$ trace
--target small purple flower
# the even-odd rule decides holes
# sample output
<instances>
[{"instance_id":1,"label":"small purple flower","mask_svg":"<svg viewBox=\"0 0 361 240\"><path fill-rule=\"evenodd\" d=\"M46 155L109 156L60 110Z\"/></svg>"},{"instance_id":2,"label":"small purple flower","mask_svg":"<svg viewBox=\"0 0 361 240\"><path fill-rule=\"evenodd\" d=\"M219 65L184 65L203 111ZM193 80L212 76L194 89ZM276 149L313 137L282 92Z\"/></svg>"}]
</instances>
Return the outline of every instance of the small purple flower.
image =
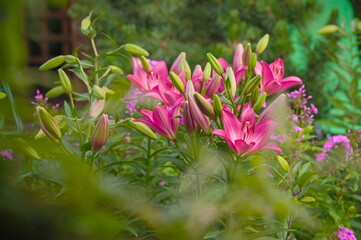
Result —
<instances>
[{"instance_id":1,"label":"small purple flower","mask_svg":"<svg viewBox=\"0 0 361 240\"><path fill-rule=\"evenodd\" d=\"M13 160L13 156L12 155L13 153L11 149L6 150L0 151L0 155L8 159Z\"/></svg>"},{"instance_id":2,"label":"small purple flower","mask_svg":"<svg viewBox=\"0 0 361 240\"><path fill-rule=\"evenodd\" d=\"M298 116L296 115L292 115L292 119L293 121L298 122Z\"/></svg>"},{"instance_id":3,"label":"small purple flower","mask_svg":"<svg viewBox=\"0 0 361 240\"><path fill-rule=\"evenodd\" d=\"M295 126L293 127L294 131L298 133L298 132L302 132L304 130L302 128L298 126Z\"/></svg>"},{"instance_id":4,"label":"small purple flower","mask_svg":"<svg viewBox=\"0 0 361 240\"><path fill-rule=\"evenodd\" d=\"M166 182L164 181L162 181L158 183L160 184L158 185L162 186L166 185Z\"/></svg>"},{"instance_id":5,"label":"small purple flower","mask_svg":"<svg viewBox=\"0 0 361 240\"><path fill-rule=\"evenodd\" d=\"M340 146L344 148L346 156L345 155L345 160L349 160L350 158L350 156L353 152L353 150L350 144L350 141L348 137L344 135L338 135L330 137L329 137L327 141L323 146L323 150L324 148L326 151L318 153L316 156L316 161L320 162L321 161L327 157L327 151L331 151L332 149L336 149L340 147Z\"/></svg>"},{"instance_id":6,"label":"small purple flower","mask_svg":"<svg viewBox=\"0 0 361 240\"><path fill-rule=\"evenodd\" d=\"M306 94L305 85L302 85L299 89L291 92L288 95L293 106L298 112L298 117L297 121L292 115L292 119L296 122L300 122L301 126L312 124L314 120L314 114L318 114L318 109L312 104L309 105L311 106L307 106L308 104L308 100L312 98L313 97Z\"/></svg>"},{"instance_id":7,"label":"small purple flower","mask_svg":"<svg viewBox=\"0 0 361 240\"><path fill-rule=\"evenodd\" d=\"M316 156L316 161L319 162L323 161L327 156L326 152L319 152L321 153L317 153Z\"/></svg>"},{"instance_id":8,"label":"small purple flower","mask_svg":"<svg viewBox=\"0 0 361 240\"><path fill-rule=\"evenodd\" d=\"M334 232L334 236L335 235L337 236L339 240L357 240L356 236L355 238L354 232L350 229L346 228L347 227L338 226L339 229L338 232Z\"/></svg>"}]
</instances>

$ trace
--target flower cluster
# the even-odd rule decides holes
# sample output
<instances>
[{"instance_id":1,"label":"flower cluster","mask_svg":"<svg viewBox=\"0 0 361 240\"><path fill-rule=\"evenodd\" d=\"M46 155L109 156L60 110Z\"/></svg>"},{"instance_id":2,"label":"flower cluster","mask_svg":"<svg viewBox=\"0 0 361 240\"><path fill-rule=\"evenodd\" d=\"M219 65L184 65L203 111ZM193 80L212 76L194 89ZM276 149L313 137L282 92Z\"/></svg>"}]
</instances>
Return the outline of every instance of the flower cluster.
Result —
<instances>
[{"instance_id":1,"label":"flower cluster","mask_svg":"<svg viewBox=\"0 0 361 240\"><path fill-rule=\"evenodd\" d=\"M207 54L208 62L204 69L198 64L192 73L186 59L186 53L181 53L171 67L169 73L166 63L162 61L154 61L143 58L133 58L133 74L127 75L133 84L146 96L153 97L161 102L151 110L144 109L140 111L145 119L137 119L133 121L143 123L156 132L172 140L176 139L180 125L190 134L216 135L224 139L235 154L245 156L263 149L272 149L280 152L280 148L269 140L276 123L271 116L272 109L278 104L284 102L285 96L281 95L260 114L255 114L264 104L267 96L283 91L295 85L302 83L301 79L293 76L284 78L284 68L283 61L279 59L270 64L263 61L257 62L257 54L253 53L249 44L244 48L242 44L238 44L234 55L232 67L224 58L215 58L211 53Z\"/></svg>"},{"instance_id":2,"label":"flower cluster","mask_svg":"<svg viewBox=\"0 0 361 240\"><path fill-rule=\"evenodd\" d=\"M6 150L0 151L0 156L5 157L3 158L8 159L12 160L13 158L13 153L11 149Z\"/></svg>"},{"instance_id":3,"label":"flower cluster","mask_svg":"<svg viewBox=\"0 0 361 240\"><path fill-rule=\"evenodd\" d=\"M36 91L36 95L34 97L35 101L31 101L31 104L39 106L43 106L44 107L48 105L49 104L48 102L49 98L48 97L44 97L40 90L38 88ZM53 108L51 109L57 109L60 105L61 104L57 103L51 107Z\"/></svg>"},{"instance_id":4,"label":"flower cluster","mask_svg":"<svg viewBox=\"0 0 361 240\"><path fill-rule=\"evenodd\" d=\"M333 232L335 233L333 234L337 236L339 240L357 240L357 238L355 236L353 231L352 230L345 227L339 226L339 230L337 232Z\"/></svg>"},{"instance_id":5,"label":"flower cluster","mask_svg":"<svg viewBox=\"0 0 361 240\"><path fill-rule=\"evenodd\" d=\"M330 137L329 137L327 141L323 146L323 149L325 149L325 151L321 152L316 155L316 161L320 162L324 160L324 159L328 157L327 151L330 151L337 148L342 147L344 148L345 152L345 160L349 160L350 158L350 156L353 152L353 150L350 144L350 141L348 137L344 135L338 135Z\"/></svg>"},{"instance_id":6,"label":"flower cluster","mask_svg":"<svg viewBox=\"0 0 361 240\"><path fill-rule=\"evenodd\" d=\"M293 106L296 111L296 115L293 115L292 118L295 122L299 123L301 127L303 127L313 123L314 119L314 114L318 114L318 109L312 104L311 103L308 107L308 100L312 98L312 96L308 96L306 93L305 85L303 85L297 90L295 90L289 93L288 96Z\"/></svg>"}]
</instances>

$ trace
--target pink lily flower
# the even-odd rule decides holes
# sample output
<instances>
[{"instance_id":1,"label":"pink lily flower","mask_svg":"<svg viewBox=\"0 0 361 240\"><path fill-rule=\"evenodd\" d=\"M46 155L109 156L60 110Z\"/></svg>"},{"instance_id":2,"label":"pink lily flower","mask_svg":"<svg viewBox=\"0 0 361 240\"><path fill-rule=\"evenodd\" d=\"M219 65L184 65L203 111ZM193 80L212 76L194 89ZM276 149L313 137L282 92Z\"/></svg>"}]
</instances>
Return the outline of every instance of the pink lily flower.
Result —
<instances>
[{"instance_id":1,"label":"pink lily flower","mask_svg":"<svg viewBox=\"0 0 361 240\"><path fill-rule=\"evenodd\" d=\"M160 105L156 105L152 110L152 111L144 109L140 110L141 114L147 119L136 119L135 121L141 122L145 124L151 128L158 133L170 139L174 140L176 137L179 125L180 119L176 117L180 115L178 107L171 108Z\"/></svg>"},{"instance_id":2,"label":"pink lily flower","mask_svg":"<svg viewBox=\"0 0 361 240\"><path fill-rule=\"evenodd\" d=\"M184 100L184 98L182 94L175 88L169 80L167 81L169 82L161 82L149 92L144 95L148 96L153 97L161 101L167 105L171 107L175 107L176 106Z\"/></svg>"},{"instance_id":3,"label":"pink lily flower","mask_svg":"<svg viewBox=\"0 0 361 240\"><path fill-rule=\"evenodd\" d=\"M150 61L150 72L147 72L142 66L139 59L135 58L132 59L133 67L133 74L129 74L127 77L141 90L146 92L151 90L158 86L160 82L164 82L169 81L168 78L168 71L166 63L163 61L154 62L156 61Z\"/></svg>"},{"instance_id":4,"label":"pink lily flower","mask_svg":"<svg viewBox=\"0 0 361 240\"><path fill-rule=\"evenodd\" d=\"M262 75L261 87L261 91L265 92L269 95L271 95L279 92L284 91L293 86L297 85L302 84L302 80L300 78L293 76L283 78L284 74L284 65L282 59L279 58L275 61L269 65L265 62L261 60L261 63L257 63L255 70L256 75Z\"/></svg>"},{"instance_id":5,"label":"pink lily flower","mask_svg":"<svg viewBox=\"0 0 361 240\"><path fill-rule=\"evenodd\" d=\"M276 122L271 120L258 121L258 115L254 113L254 110L250 106L245 108L242 112L240 121L236 116L227 109L222 109L222 121L223 119L224 130L220 129L214 130L213 134L217 135L225 139L232 151L241 156L246 156L254 153L259 151L263 149L270 149L278 151L282 150L275 144L269 141L272 132L276 125Z\"/></svg>"}]
</instances>

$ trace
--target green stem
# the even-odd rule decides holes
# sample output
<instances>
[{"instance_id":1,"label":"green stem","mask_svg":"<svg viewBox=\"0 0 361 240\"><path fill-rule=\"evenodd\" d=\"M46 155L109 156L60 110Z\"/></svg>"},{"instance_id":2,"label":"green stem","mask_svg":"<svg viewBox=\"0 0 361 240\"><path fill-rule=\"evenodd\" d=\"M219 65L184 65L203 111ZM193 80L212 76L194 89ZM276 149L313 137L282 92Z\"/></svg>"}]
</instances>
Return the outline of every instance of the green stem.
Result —
<instances>
[{"instance_id":1,"label":"green stem","mask_svg":"<svg viewBox=\"0 0 361 240\"><path fill-rule=\"evenodd\" d=\"M95 56L94 62L95 68L94 66L94 71L97 71L99 68L98 58L99 56L95 43L94 38L90 38L93 51ZM98 85L99 85L99 74L97 73L95 77L95 84Z\"/></svg>"},{"instance_id":2,"label":"green stem","mask_svg":"<svg viewBox=\"0 0 361 240\"><path fill-rule=\"evenodd\" d=\"M145 178L146 184L146 194L147 198L148 198L152 197L150 195L150 167L151 151L151 138L148 138L147 149L146 167L146 174Z\"/></svg>"},{"instance_id":3,"label":"green stem","mask_svg":"<svg viewBox=\"0 0 361 240\"><path fill-rule=\"evenodd\" d=\"M83 145L84 144L83 139L83 138L80 125L79 120L77 117L78 116L75 116L75 120L79 134L80 138L81 145ZM72 109L73 111L75 108L75 106L73 98L71 93L70 92L69 97Z\"/></svg>"}]
</instances>

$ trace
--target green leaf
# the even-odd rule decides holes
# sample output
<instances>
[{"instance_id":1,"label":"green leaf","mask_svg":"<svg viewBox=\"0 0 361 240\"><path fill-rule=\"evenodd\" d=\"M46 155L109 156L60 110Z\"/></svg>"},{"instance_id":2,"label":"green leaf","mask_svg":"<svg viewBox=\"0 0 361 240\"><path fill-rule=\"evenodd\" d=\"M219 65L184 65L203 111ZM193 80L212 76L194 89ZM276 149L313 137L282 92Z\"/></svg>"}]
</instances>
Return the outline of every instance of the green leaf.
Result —
<instances>
[{"instance_id":1,"label":"green leaf","mask_svg":"<svg viewBox=\"0 0 361 240\"><path fill-rule=\"evenodd\" d=\"M0 92L0 100L4 99L5 97L6 99L6 93L2 92Z\"/></svg>"},{"instance_id":2,"label":"green leaf","mask_svg":"<svg viewBox=\"0 0 361 240\"><path fill-rule=\"evenodd\" d=\"M311 170L309 171L307 171L302 174L298 179L297 183L299 186L301 188L317 173Z\"/></svg>"}]
</instances>

